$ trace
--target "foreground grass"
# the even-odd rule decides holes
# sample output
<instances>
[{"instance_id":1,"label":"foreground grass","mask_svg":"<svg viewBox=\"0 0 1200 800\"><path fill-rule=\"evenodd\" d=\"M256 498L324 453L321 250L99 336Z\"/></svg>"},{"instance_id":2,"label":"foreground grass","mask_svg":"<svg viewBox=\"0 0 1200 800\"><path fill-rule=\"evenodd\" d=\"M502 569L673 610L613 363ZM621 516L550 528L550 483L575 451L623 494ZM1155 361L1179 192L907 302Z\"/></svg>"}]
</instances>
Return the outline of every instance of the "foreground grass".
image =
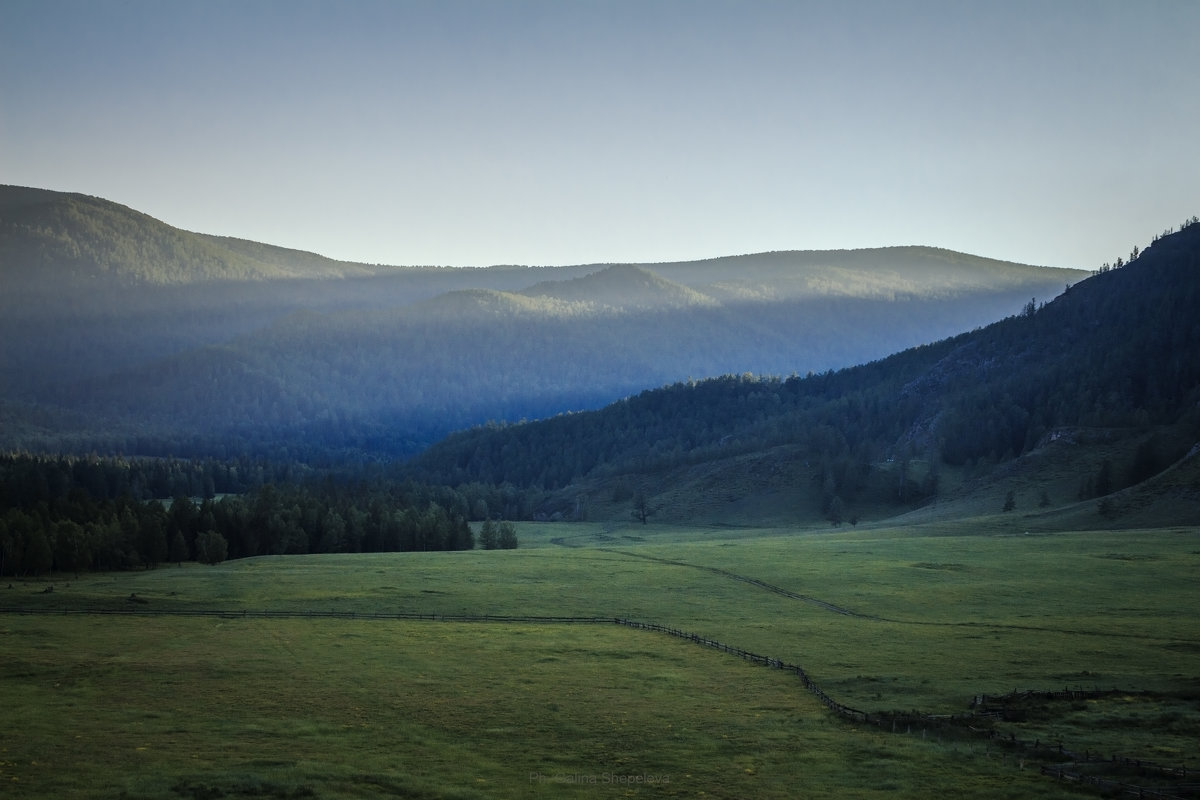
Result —
<instances>
[{"instance_id":1,"label":"foreground grass","mask_svg":"<svg viewBox=\"0 0 1200 800\"><path fill-rule=\"evenodd\" d=\"M1023 795L1054 790L1043 778L969 754L968 746L857 730L831 718L786 675L665 637L603 626L456 625L389 621L31 617L5 616L3 699L13 718L1 778L31 797L70 794L87 787L134 797L215 796L204 787L307 796L521 796L595 793L597 787L555 782L554 775L671 775L671 783L608 786L612 791L697 796L838 796ZM962 711L974 694L1076 686L1161 691L1162 700L1136 696L1038 713L1016 734L1176 764L1196 763L1200 623L1195 618L1200 541L1196 529L1025 536L983 521L967 525L815 534L698 529L528 526L521 537L544 547L501 552L287 557L56 580L50 594L41 583L19 583L0 596L0 606L277 609L482 614L619 616L667 624L804 666L828 693L857 708ZM713 571L750 577L857 613L853 617Z\"/></svg>"},{"instance_id":2,"label":"foreground grass","mask_svg":"<svg viewBox=\"0 0 1200 800\"><path fill-rule=\"evenodd\" d=\"M970 755L966 746L857 730L832 719L786 675L664 637L605 626L502 626L381 621L10 617L1 620L4 649L0 696L7 714L0 777L6 797L122 796L136 798L247 796L306 797L487 797L631 795L743 797L904 796L1024 796L1047 788L1037 775Z\"/></svg>"},{"instance_id":3,"label":"foreground grass","mask_svg":"<svg viewBox=\"0 0 1200 800\"><path fill-rule=\"evenodd\" d=\"M54 593L40 595L37 583L0 591L0 603L55 607L280 609L463 614L616 616L666 624L804 666L832 695L866 710L917 709L944 713L960 711L975 694L1070 686L1159 690L1200 689L1200 621L1193 612L1199 599L1200 537L1195 529L1026 536L980 536L970 528L932 528L920 535L892 530L712 540L713 532L696 532L692 542L654 543L654 530L637 528L643 543L491 552L259 558L206 567L193 565L56 582ZM750 577L863 615L840 615L816 604L776 594L704 568ZM130 593L147 602L131 607Z\"/></svg>"}]
</instances>

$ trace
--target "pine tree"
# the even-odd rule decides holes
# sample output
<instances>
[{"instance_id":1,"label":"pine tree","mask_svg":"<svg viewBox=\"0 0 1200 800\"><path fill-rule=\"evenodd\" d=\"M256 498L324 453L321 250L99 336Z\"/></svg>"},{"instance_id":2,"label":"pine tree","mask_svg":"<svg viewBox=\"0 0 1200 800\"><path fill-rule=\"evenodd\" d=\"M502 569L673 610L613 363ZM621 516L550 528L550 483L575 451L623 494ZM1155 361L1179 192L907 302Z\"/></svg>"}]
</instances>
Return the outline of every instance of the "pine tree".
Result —
<instances>
[{"instance_id":1,"label":"pine tree","mask_svg":"<svg viewBox=\"0 0 1200 800\"><path fill-rule=\"evenodd\" d=\"M36 576L51 570L53 563L53 553L51 543L44 529L37 527L31 530L29 538L25 541L25 551L23 557L23 563L29 574Z\"/></svg>"},{"instance_id":2,"label":"pine tree","mask_svg":"<svg viewBox=\"0 0 1200 800\"><path fill-rule=\"evenodd\" d=\"M227 556L227 541L223 536L214 531L205 531L196 538L197 560L209 565L213 565L223 562Z\"/></svg>"},{"instance_id":3,"label":"pine tree","mask_svg":"<svg viewBox=\"0 0 1200 800\"><path fill-rule=\"evenodd\" d=\"M492 520L488 519L483 522L480 532L479 543L484 550L490 550L497 549L499 541L497 526Z\"/></svg>"},{"instance_id":4,"label":"pine tree","mask_svg":"<svg viewBox=\"0 0 1200 800\"><path fill-rule=\"evenodd\" d=\"M507 521L501 523L499 527L498 545L500 549L517 549L518 545L517 535L515 525Z\"/></svg>"},{"instance_id":5,"label":"pine tree","mask_svg":"<svg viewBox=\"0 0 1200 800\"><path fill-rule=\"evenodd\" d=\"M188 560L189 556L187 544L181 531L176 530L172 536L169 547L168 560L177 562L180 566L183 560Z\"/></svg>"}]
</instances>

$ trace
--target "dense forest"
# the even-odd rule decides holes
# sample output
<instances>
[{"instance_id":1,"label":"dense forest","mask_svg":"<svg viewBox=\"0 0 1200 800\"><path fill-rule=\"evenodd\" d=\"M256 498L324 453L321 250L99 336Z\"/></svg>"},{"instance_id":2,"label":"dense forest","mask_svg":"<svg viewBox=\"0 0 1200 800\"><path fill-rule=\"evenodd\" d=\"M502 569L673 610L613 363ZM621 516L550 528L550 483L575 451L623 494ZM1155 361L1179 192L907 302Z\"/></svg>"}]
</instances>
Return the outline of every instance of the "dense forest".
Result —
<instances>
[{"instance_id":1,"label":"dense forest","mask_svg":"<svg viewBox=\"0 0 1200 800\"><path fill-rule=\"evenodd\" d=\"M785 375L843 367L979 326L1014 312L1029 296L1052 297L1084 273L1008 263L926 247L775 252L664 264L465 268L399 267L346 263L268 245L182 231L100 198L13 187L0 189L0 447L32 451L227 458L244 454L321 463L410 456L454 430L491 421L517 421L588 409L677 381L746 372Z\"/></svg>"},{"instance_id":2,"label":"dense forest","mask_svg":"<svg viewBox=\"0 0 1200 800\"><path fill-rule=\"evenodd\" d=\"M301 442L310 452L352 450L392 457L412 454L450 432L487 421L544 418L564 411L596 409L614 400L681 380L746 372L783 375L853 363L972 326L973 316L939 310L945 301L910 296L889 299L836 298L686 306L615 312L544 298L475 290L440 297L403 310L324 314L298 312L228 341L157 358L141 366L113 371L113 361L80 354L87 361L70 383L49 382L34 397L43 413L58 413L61 419L41 438L33 426L23 445L54 450L54 438L79 429L71 450L155 455L221 456L235 445L270 455ZM1006 301L1010 314L1024 301L1012 296ZM132 344L130 349L157 346L154 340ZM29 358L42 346L35 343L22 358Z\"/></svg>"},{"instance_id":3,"label":"dense forest","mask_svg":"<svg viewBox=\"0 0 1200 800\"><path fill-rule=\"evenodd\" d=\"M51 572L151 568L166 562L197 561L215 563L229 558L289 554L466 550L477 546L468 519L485 520L480 543L485 549L515 548L518 543L512 524L499 518L529 516L528 497L510 487L465 486L456 490L396 480L376 471L358 471L355 476L317 475L306 467L250 461L133 460L12 455L0 457L0 575L25 576Z\"/></svg>"},{"instance_id":4,"label":"dense forest","mask_svg":"<svg viewBox=\"0 0 1200 800\"><path fill-rule=\"evenodd\" d=\"M490 549L517 546L510 520L538 517L547 492L587 478L609 478L643 521L654 509L638 486L639 476L780 447L807 464L823 486L822 512L836 522L851 504L880 484L876 463L892 464L885 490L899 507L936 497L939 465L997 465L1012 459L1067 429L1148 430L1129 463L1104 463L1096 475L1080 475L1080 497L1100 496L1151 476L1188 452L1200 435L1200 222L1193 221L1047 303L1028 302L1022 312L992 325L850 369L787 377L731 375L644 391L597 411L563 414L537 423L487 425L452 435L405 466L343 459L320 466L293 458L151 459L15 455L0 457L0 574L18 576L97 569L135 569L192 559L212 563L229 558L279 554L473 549L477 543L468 521L483 521L478 544Z\"/></svg>"},{"instance_id":5,"label":"dense forest","mask_svg":"<svg viewBox=\"0 0 1200 800\"><path fill-rule=\"evenodd\" d=\"M749 482L807 481L826 520L855 522L859 507L887 516L938 498L943 469L983 476L1059 437L1123 437L1134 444L1079 475L1078 498L1100 497L1153 476L1190 452L1200 436L1200 220L1193 219L1077 283L1075 273L1007 264L928 248L764 254L672 264L454 270L357 266L253 243L187 233L96 198L0 187L0 261L6 292L0 299L0 464L0 574L18 576L291 553L490 549L516 546L514 520L586 516L587 486L607 493L642 523L656 511L652 482L687 469L772 455L749 469ZM1053 285L1047 302L1028 290Z\"/></svg>"},{"instance_id":6,"label":"dense forest","mask_svg":"<svg viewBox=\"0 0 1200 800\"><path fill-rule=\"evenodd\" d=\"M596 412L564 415L535 424L485 426L450 436L414 459L414 471L425 480L448 483L508 481L521 486L556 489L589 476L652 474L678 465L793 445L831 481L830 493L845 499L861 488L872 463L918 459L929 465L994 464L1015 458L1060 429L1072 427L1147 429L1152 426L1181 426L1182 434L1146 446L1139 472L1152 471L1183 455L1200 436L1200 226L1190 220L1179 232L1167 234L1117 268L1106 268L1047 304L1029 300L1022 312L987 327L853 368L786 378L746 375L683 383L641 393Z\"/></svg>"}]
</instances>

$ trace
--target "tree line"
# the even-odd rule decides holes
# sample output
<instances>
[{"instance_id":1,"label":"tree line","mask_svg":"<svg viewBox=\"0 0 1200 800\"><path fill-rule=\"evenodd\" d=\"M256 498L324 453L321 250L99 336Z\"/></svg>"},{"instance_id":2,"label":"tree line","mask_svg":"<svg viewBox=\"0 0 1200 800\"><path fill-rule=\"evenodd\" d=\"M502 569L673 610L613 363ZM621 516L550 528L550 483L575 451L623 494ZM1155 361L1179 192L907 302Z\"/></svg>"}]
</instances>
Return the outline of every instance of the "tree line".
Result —
<instances>
[{"instance_id":1,"label":"tree line","mask_svg":"<svg viewBox=\"0 0 1200 800\"><path fill-rule=\"evenodd\" d=\"M361 474L356 478L328 475L283 483L254 483L269 475L285 475L299 468L293 466L199 463L0 455L0 575L24 576L48 573L151 568L164 563L196 560L209 563L261 555L468 550L477 546L470 519L485 519L480 544L486 549L517 547L515 526L492 519L505 513L529 514L528 500L509 487L465 486L458 490ZM215 490L202 497L177 493L169 500L153 498L156 489L185 487ZM215 489L236 486L244 490L237 494L219 494Z\"/></svg>"}]
</instances>

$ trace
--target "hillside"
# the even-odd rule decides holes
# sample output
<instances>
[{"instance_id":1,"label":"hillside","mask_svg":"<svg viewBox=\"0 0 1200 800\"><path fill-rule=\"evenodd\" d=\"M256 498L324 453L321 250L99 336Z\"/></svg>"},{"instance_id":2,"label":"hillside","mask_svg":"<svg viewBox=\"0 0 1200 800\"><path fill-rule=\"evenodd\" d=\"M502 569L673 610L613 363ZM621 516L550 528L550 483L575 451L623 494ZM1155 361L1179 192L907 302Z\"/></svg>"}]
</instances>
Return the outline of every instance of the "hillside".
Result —
<instances>
[{"instance_id":1,"label":"hillside","mask_svg":"<svg viewBox=\"0 0 1200 800\"><path fill-rule=\"evenodd\" d=\"M1084 277L1079 271L1032 266L990 259L932 247L908 246L850 250L818 251L787 251L650 265L650 269L672 281L683 283L706 295L726 301L795 299L834 296L886 299L920 296L946 297L1024 288L1032 281L1057 280L1054 292L1040 292L1041 296L1058 293L1063 287Z\"/></svg>"},{"instance_id":2,"label":"hillside","mask_svg":"<svg viewBox=\"0 0 1200 800\"><path fill-rule=\"evenodd\" d=\"M1011 315L1032 297L1050 297L1085 273L1011 264L929 248L766 253L670 264L468 268L397 267L351 264L264 244L184 231L100 198L0 186L0 417L0 446L151 453L299 452L315 457L326 451L390 457L408 455L454 430L493 420L518 420L594 408L646 389L724 374L804 374L865 362Z\"/></svg>"},{"instance_id":3,"label":"hillside","mask_svg":"<svg viewBox=\"0 0 1200 800\"><path fill-rule=\"evenodd\" d=\"M0 185L0 274L8 285L31 289L52 280L62 289L81 284L94 287L101 283L124 285L171 285L226 281L256 281L284 278L339 278L376 274L380 268L331 260L314 254L224 237L202 235L174 228L133 209L92 196Z\"/></svg>"},{"instance_id":4,"label":"hillside","mask_svg":"<svg viewBox=\"0 0 1200 800\"><path fill-rule=\"evenodd\" d=\"M329 313L295 313L234 339L61 388L57 394L68 406L99 417L135 419L219 439L234 433L244 441L265 436L280 442L294 440L340 447L368 435L387 453L410 452L457 429L489 421L547 417L563 412L588 409L680 379L746 372L780 374L825 369L884 355L897 345L918 342L933 329L945 334L934 302L918 300L880 302L853 298L727 305L679 303L688 296L663 281L664 293L641 292L645 305L628 307L488 290L455 291L399 309ZM637 272L630 293L639 292L644 272Z\"/></svg>"},{"instance_id":5,"label":"hillside","mask_svg":"<svg viewBox=\"0 0 1200 800\"><path fill-rule=\"evenodd\" d=\"M1053 301L977 330L854 368L791 379L723 378L648 391L598 411L524 425L474 430L449 437L415 460L415 474L444 482L509 482L558 492L546 511L578 508L583 497L593 508L626 517L635 491L645 492L651 505L683 519L715 498L729 504L791 504L793 517L842 521L889 516L936 502L971 502L975 513L1002 510L1004 487L1023 477L1025 489L1056 479L1054 507L1082 499L1094 524L1117 524L1119 515L1148 506L1151 489L1107 502L1099 517L1100 501L1111 493L1140 485L1187 455L1200 438L1200 331L1194 311L1200 307L1200 223L1157 240L1127 265L1081 282ZM1173 492L1194 505L1194 496L1174 485ZM1045 457L1072 442L1069 456ZM1188 518L1185 503L1172 518ZM983 492L994 506L978 507ZM1030 509L1032 489L1021 500Z\"/></svg>"},{"instance_id":6,"label":"hillside","mask_svg":"<svg viewBox=\"0 0 1200 800\"><path fill-rule=\"evenodd\" d=\"M545 281L521 292L532 297L550 298L616 310L639 311L658 309L717 306L717 301L683 285L667 280L645 268L635 265L614 265L596 272L569 280Z\"/></svg>"}]
</instances>

